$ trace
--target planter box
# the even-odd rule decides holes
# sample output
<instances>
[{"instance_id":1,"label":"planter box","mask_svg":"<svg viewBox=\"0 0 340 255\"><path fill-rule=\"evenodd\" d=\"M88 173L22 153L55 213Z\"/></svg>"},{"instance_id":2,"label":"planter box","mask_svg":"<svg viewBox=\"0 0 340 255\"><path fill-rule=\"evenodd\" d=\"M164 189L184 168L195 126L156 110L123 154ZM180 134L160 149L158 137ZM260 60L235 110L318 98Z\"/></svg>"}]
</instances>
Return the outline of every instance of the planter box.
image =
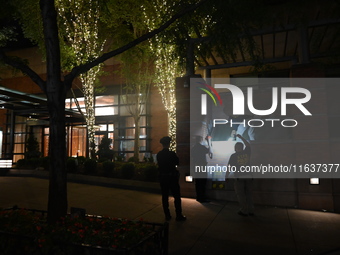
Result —
<instances>
[{"instance_id":1,"label":"planter box","mask_svg":"<svg viewBox=\"0 0 340 255\"><path fill-rule=\"evenodd\" d=\"M146 254L150 255L154 254L164 255L168 254L168 223L160 224L161 223L138 222L139 226L147 227L148 231L145 235L141 235L138 241L126 247L111 247L94 245L79 243L74 243L52 239L43 240L41 237L21 234L16 233L16 231L4 231L0 228L0 254L6 254L10 255L21 254L29 255L44 254L62 255L64 254L77 255L81 254L92 255L111 255L122 254L131 255ZM94 221L103 222L107 220L110 221L111 219L97 216L85 216L87 220ZM33 210L23 210L38 215L40 219L44 219L47 214L47 211ZM122 220L128 223L137 223L133 221ZM32 229L38 228L38 226L31 224ZM120 238L120 233L118 230L117 234ZM86 231L93 231L90 229L86 229ZM24 209L16 209L20 211ZM68 229L66 231L74 231ZM119 219L112 219L113 220L121 220ZM133 226L131 231L133 232Z\"/></svg>"}]
</instances>

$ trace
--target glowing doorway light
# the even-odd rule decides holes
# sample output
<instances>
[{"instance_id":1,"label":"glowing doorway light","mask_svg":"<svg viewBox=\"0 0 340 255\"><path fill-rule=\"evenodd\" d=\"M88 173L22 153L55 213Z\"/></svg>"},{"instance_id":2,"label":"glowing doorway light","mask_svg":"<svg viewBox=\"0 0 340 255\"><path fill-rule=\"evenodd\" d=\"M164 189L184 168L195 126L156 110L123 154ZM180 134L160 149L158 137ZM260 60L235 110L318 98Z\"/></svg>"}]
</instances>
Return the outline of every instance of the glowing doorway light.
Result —
<instances>
[{"instance_id":1,"label":"glowing doorway light","mask_svg":"<svg viewBox=\"0 0 340 255\"><path fill-rule=\"evenodd\" d=\"M185 181L189 183L193 182L193 176L187 175L185 177Z\"/></svg>"},{"instance_id":2,"label":"glowing doorway light","mask_svg":"<svg viewBox=\"0 0 340 255\"><path fill-rule=\"evenodd\" d=\"M313 177L311 178L310 179L310 185L319 185L320 183L320 181L318 177Z\"/></svg>"}]
</instances>

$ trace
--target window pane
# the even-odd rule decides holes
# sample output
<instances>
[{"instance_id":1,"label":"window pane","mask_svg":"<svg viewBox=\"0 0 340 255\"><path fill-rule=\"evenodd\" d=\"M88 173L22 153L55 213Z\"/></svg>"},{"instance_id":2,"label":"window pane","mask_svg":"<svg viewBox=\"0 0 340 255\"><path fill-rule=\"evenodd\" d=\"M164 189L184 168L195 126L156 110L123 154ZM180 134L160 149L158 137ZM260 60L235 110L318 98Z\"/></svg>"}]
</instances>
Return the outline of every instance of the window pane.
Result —
<instances>
[{"instance_id":1,"label":"window pane","mask_svg":"<svg viewBox=\"0 0 340 255\"><path fill-rule=\"evenodd\" d=\"M14 134L14 143L23 143L23 145L26 141L26 135L24 134Z\"/></svg>"},{"instance_id":2,"label":"window pane","mask_svg":"<svg viewBox=\"0 0 340 255\"><path fill-rule=\"evenodd\" d=\"M99 130L102 131L107 131L107 125L105 124L101 125L99 125Z\"/></svg>"},{"instance_id":3,"label":"window pane","mask_svg":"<svg viewBox=\"0 0 340 255\"><path fill-rule=\"evenodd\" d=\"M49 146L49 136L47 135L44 136L44 142L43 140L44 144L44 156L48 156Z\"/></svg>"},{"instance_id":4,"label":"window pane","mask_svg":"<svg viewBox=\"0 0 340 255\"><path fill-rule=\"evenodd\" d=\"M95 112L95 116L100 116L117 115L118 113L118 108L116 107L111 106L109 107L96 107Z\"/></svg>"},{"instance_id":5,"label":"window pane","mask_svg":"<svg viewBox=\"0 0 340 255\"><path fill-rule=\"evenodd\" d=\"M120 141L120 151L133 151L134 149L134 142L133 140L129 140L127 141Z\"/></svg>"},{"instance_id":6,"label":"window pane","mask_svg":"<svg viewBox=\"0 0 340 255\"><path fill-rule=\"evenodd\" d=\"M86 128L76 127L72 127L72 136L68 138L70 138L70 143L71 149L70 156L74 157L79 156L85 156L86 154Z\"/></svg>"},{"instance_id":7,"label":"window pane","mask_svg":"<svg viewBox=\"0 0 340 255\"><path fill-rule=\"evenodd\" d=\"M139 135L140 139L144 139L147 138L146 129L147 128L140 128L140 137Z\"/></svg>"},{"instance_id":8,"label":"window pane","mask_svg":"<svg viewBox=\"0 0 340 255\"><path fill-rule=\"evenodd\" d=\"M107 96L97 96L96 99L96 106L101 106L114 105L118 105L118 95L111 95Z\"/></svg>"}]
</instances>

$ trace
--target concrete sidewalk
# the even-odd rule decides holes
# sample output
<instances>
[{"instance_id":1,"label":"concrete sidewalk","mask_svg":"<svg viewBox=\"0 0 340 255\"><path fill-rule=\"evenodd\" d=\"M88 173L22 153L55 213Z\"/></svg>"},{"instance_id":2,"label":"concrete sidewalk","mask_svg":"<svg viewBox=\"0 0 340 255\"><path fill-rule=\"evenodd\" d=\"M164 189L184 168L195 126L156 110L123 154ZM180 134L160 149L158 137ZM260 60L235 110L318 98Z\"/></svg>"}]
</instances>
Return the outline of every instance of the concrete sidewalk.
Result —
<instances>
[{"instance_id":1,"label":"concrete sidewalk","mask_svg":"<svg viewBox=\"0 0 340 255\"><path fill-rule=\"evenodd\" d=\"M170 221L169 246L169 254L177 255L234 254L324 254L340 254L340 214L292 209L256 206L256 217L242 217L237 214L238 206L235 202L223 202L215 201L205 204L200 204L193 199L183 198L183 213L189 218L184 222ZM73 183L68 183L68 199L69 207L85 208L88 214L92 214L133 219L142 218L147 221L156 222L164 222L164 217L161 205L161 196L158 194L132 190ZM15 205L26 208L46 210L47 206L48 180L31 177L0 177L0 207L5 208ZM171 209L174 215L173 203L171 203Z\"/></svg>"}]
</instances>

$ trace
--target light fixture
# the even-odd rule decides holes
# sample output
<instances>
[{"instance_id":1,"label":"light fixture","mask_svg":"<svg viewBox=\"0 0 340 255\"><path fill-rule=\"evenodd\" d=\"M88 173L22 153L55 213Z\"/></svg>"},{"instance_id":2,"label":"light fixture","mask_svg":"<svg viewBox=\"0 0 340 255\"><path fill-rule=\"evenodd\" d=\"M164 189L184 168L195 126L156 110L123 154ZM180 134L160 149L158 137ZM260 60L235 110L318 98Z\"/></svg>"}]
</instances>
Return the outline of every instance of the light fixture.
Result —
<instances>
[{"instance_id":1,"label":"light fixture","mask_svg":"<svg viewBox=\"0 0 340 255\"><path fill-rule=\"evenodd\" d=\"M311 177L310 180L310 185L319 185L320 184L319 179L318 177Z\"/></svg>"},{"instance_id":2,"label":"light fixture","mask_svg":"<svg viewBox=\"0 0 340 255\"><path fill-rule=\"evenodd\" d=\"M189 183L193 182L193 176L189 175L191 174L186 174L185 179L185 181Z\"/></svg>"}]
</instances>

